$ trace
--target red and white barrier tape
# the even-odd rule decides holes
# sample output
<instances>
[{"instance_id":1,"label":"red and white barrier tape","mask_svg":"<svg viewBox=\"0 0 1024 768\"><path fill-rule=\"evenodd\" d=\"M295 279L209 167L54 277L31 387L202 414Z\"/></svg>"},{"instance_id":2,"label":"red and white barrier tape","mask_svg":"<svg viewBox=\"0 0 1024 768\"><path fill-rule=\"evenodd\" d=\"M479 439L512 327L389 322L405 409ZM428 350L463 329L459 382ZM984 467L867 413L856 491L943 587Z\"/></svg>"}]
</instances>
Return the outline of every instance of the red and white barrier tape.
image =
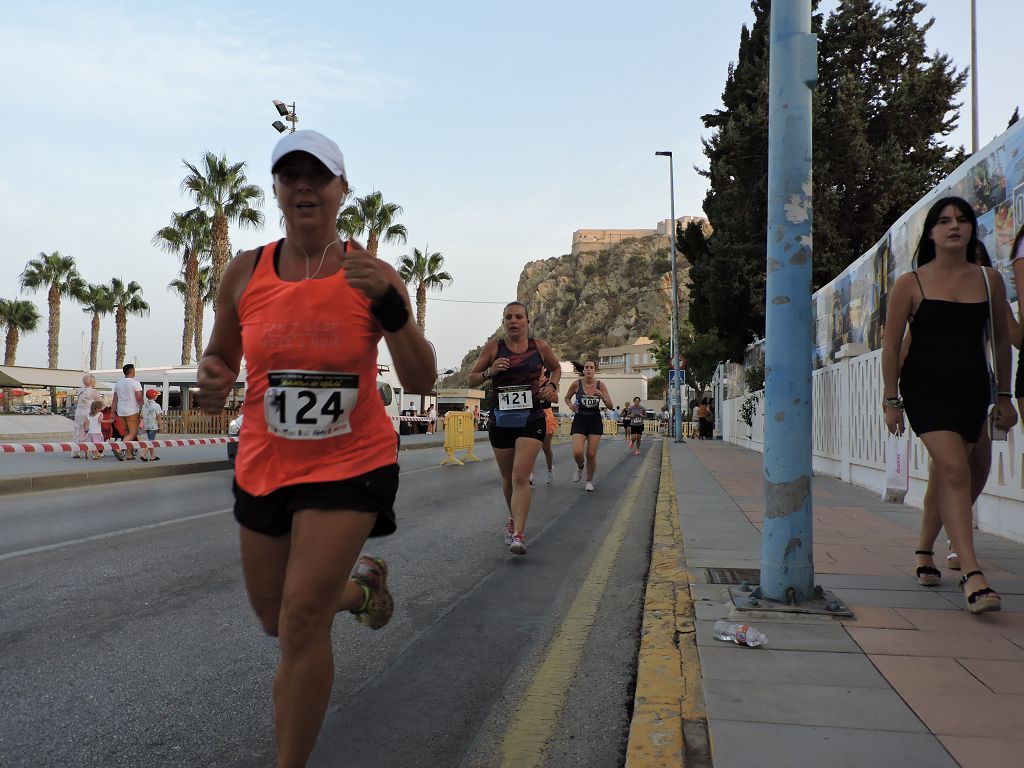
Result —
<instances>
[{"instance_id":1,"label":"red and white barrier tape","mask_svg":"<svg viewBox=\"0 0 1024 768\"><path fill-rule=\"evenodd\" d=\"M428 417L422 416L398 416L399 420L402 421L417 422L424 423L429 421Z\"/></svg>"},{"instance_id":2,"label":"red and white barrier tape","mask_svg":"<svg viewBox=\"0 0 1024 768\"><path fill-rule=\"evenodd\" d=\"M238 437L214 437L208 438L171 439L164 440L123 442L119 441L106 441L102 443L82 442L34 443L0 443L0 453L52 453L93 450L98 446L126 446L134 448L169 447L178 447L232 443L238 441Z\"/></svg>"}]
</instances>

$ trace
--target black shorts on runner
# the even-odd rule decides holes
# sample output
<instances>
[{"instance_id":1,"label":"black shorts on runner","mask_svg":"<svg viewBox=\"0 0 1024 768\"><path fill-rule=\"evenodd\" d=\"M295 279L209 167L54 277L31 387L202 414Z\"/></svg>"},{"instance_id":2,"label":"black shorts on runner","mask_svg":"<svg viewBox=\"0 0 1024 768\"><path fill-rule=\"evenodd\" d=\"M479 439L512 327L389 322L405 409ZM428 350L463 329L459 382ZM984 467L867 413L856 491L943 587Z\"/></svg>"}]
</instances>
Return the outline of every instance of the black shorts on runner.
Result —
<instances>
[{"instance_id":1,"label":"black shorts on runner","mask_svg":"<svg viewBox=\"0 0 1024 768\"><path fill-rule=\"evenodd\" d=\"M631 434L636 435L642 434L644 431L644 425L630 425L629 429Z\"/></svg>"},{"instance_id":2,"label":"black shorts on runner","mask_svg":"<svg viewBox=\"0 0 1024 768\"><path fill-rule=\"evenodd\" d=\"M595 435L599 436L603 435L603 421L600 414L580 414L578 413L574 415L571 427L570 434L574 435L578 434L586 436Z\"/></svg>"},{"instance_id":3,"label":"black shorts on runner","mask_svg":"<svg viewBox=\"0 0 1024 768\"><path fill-rule=\"evenodd\" d=\"M539 417L531 418L523 428L506 428L494 426L489 426L489 440L492 447L499 449L507 449L515 447L516 440L522 437L533 439L543 442L546 432L546 418L543 414Z\"/></svg>"},{"instance_id":4,"label":"black shorts on runner","mask_svg":"<svg viewBox=\"0 0 1024 768\"><path fill-rule=\"evenodd\" d=\"M351 510L377 514L370 537L387 536L397 531L394 504L399 482L399 464L391 464L352 478L338 481L309 483L286 486L263 496L253 496L233 482L233 491L235 496L234 515L239 524L252 531L273 537L286 536L291 531L293 515L297 512L310 509L329 510Z\"/></svg>"}]
</instances>

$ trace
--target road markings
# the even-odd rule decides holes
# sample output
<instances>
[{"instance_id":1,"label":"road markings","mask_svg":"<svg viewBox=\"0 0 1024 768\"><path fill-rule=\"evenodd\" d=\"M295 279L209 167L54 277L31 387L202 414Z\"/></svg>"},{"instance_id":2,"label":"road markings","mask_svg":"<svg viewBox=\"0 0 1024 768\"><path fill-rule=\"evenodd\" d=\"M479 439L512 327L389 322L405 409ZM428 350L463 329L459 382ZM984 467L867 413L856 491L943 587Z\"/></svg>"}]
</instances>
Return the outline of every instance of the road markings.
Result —
<instances>
[{"instance_id":1,"label":"road markings","mask_svg":"<svg viewBox=\"0 0 1024 768\"><path fill-rule=\"evenodd\" d=\"M542 765L545 752L556 725L602 599L613 566L623 543L629 522L634 511L640 487L649 473L656 451L650 449L628 490L612 524L565 618L556 633L539 668L521 700L499 750L499 763L502 768L522 768Z\"/></svg>"},{"instance_id":2,"label":"road markings","mask_svg":"<svg viewBox=\"0 0 1024 768\"><path fill-rule=\"evenodd\" d=\"M196 520L232 512L231 508L227 508L175 519L134 527L56 543L8 553L0 555L0 561L59 549L91 542L139 532Z\"/></svg>"}]
</instances>

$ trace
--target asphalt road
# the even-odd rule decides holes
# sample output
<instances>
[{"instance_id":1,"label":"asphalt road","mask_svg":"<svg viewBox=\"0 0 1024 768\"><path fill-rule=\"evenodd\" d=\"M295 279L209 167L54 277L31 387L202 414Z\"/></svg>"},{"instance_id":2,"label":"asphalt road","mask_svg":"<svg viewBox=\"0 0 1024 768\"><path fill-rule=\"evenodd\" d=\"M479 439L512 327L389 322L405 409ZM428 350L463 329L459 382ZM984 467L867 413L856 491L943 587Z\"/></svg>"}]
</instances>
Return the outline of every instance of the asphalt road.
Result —
<instances>
[{"instance_id":1,"label":"asphalt road","mask_svg":"<svg viewBox=\"0 0 1024 768\"><path fill-rule=\"evenodd\" d=\"M556 447L556 483L536 487L525 558L507 556L502 540L505 514L494 464L485 445L477 447L484 463L440 468L440 449L403 454L398 535L369 542L365 550L388 558L397 610L389 626L375 633L340 615L333 630L337 669L332 700L311 766L490 766L510 756L513 714L550 724L550 735L530 748L543 749L547 766L622 766L633 692L632 688L661 444L648 441L641 458L626 454L620 439L602 444L596 493L588 494L571 482L568 446ZM65 490L4 496L0 510L0 767L13 768L53 767L273 766L271 683L277 656L276 640L263 636L242 587L227 471ZM601 601L583 636L581 657L572 662L561 708L549 711L535 704L558 698L545 694L524 705L524 693L554 654L556 636L574 598L596 584L603 588ZM587 575L601 546L615 544L617 526L621 545L606 575ZM646 466L629 503L627 489Z\"/></svg>"}]
</instances>

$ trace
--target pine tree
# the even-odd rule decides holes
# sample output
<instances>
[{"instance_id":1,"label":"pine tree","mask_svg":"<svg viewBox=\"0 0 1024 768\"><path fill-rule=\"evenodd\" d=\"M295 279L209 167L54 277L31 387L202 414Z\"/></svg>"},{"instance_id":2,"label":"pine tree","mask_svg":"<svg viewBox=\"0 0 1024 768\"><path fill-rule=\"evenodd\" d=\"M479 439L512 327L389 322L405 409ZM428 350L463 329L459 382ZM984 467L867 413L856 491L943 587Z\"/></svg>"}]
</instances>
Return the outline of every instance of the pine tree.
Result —
<instances>
[{"instance_id":1,"label":"pine tree","mask_svg":"<svg viewBox=\"0 0 1024 768\"><path fill-rule=\"evenodd\" d=\"M712 135L703 141L704 152L709 161L705 174L710 184L703 208L714 231L704 246L690 227L678 244L691 264L691 320L698 333L716 329L734 359L740 357L753 332L764 328L765 266L765 238L767 215L767 189L769 0L754 0L751 5L756 18L751 28L741 27L738 61L729 67L723 98L723 108L702 117L705 127L712 129Z\"/></svg>"},{"instance_id":2,"label":"pine tree","mask_svg":"<svg viewBox=\"0 0 1024 768\"><path fill-rule=\"evenodd\" d=\"M954 101L967 79L944 54L928 57L925 37L933 22L916 21L925 5L918 0L894 0L884 6L875 0L841 0L826 20L815 14L811 29L819 32L819 81L814 97L814 183L813 285L820 288L874 244L906 210L964 160L963 148L952 149L942 142L955 128L960 105ZM706 257L692 256L691 320L698 332L716 328L737 361L753 334L764 333L764 295L767 204L768 63L770 0L753 0L754 24L741 29L738 62L729 68L723 96L723 108L701 118L713 134L703 142L710 187L703 206L714 232L706 244Z\"/></svg>"}]
</instances>

